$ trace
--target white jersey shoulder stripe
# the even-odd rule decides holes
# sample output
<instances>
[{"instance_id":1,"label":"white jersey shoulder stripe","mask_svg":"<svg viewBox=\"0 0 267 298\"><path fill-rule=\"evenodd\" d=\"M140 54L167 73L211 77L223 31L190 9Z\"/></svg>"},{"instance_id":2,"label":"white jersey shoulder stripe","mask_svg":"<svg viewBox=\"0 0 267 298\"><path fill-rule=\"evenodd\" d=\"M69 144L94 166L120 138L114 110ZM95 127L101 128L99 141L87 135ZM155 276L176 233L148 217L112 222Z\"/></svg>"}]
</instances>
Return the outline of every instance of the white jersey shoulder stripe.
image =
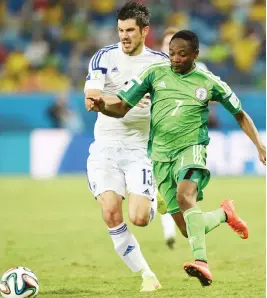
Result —
<instances>
[{"instance_id":1,"label":"white jersey shoulder stripe","mask_svg":"<svg viewBox=\"0 0 267 298\"><path fill-rule=\"evenodd\" d=\"M151 53L157 55L159 55L166 58L167 59L169 59L169 56L165 53L161 51L155 51L147 47L145 47L146 50Z\"/></svg>"},{"instance_id":2,"label":"white jersey shoulder stripe","mask_svg":"<svg viewBox=\"0 0 267 298\"><path fill-rule=\"evenodd\" d=\"M113 44L115 45L107 46L99 50L94 56L92 60L92 69L95 70L99 68L99 64L102 56L103 54L110 51L111 50L118 49L118 44Z\"/></svg>"}]
</instances>

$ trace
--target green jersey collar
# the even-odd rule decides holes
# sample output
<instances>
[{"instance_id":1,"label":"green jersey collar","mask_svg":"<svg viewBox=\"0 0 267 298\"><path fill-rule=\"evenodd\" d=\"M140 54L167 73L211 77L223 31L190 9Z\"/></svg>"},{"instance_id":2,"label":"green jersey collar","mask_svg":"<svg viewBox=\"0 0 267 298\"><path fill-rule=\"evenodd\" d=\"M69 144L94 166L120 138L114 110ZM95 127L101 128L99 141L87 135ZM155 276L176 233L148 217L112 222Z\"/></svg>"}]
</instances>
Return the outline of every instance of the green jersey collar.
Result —
<instances>
[{"instance_id":1,"label":"green jersey collar","mask_svg":"<svg viewBox=\"0 0 267 298\"><path fill-rule=\"evenodd\" d=\"M197 69L195 62L194 64L194 68L189 72L185 74L183 74L177 73L173 71L172 66L169 67L171 67L171 71L176 75L182 78L186 77L192 74L196 71L196 67Z\"/></svg>"}]
</instances>

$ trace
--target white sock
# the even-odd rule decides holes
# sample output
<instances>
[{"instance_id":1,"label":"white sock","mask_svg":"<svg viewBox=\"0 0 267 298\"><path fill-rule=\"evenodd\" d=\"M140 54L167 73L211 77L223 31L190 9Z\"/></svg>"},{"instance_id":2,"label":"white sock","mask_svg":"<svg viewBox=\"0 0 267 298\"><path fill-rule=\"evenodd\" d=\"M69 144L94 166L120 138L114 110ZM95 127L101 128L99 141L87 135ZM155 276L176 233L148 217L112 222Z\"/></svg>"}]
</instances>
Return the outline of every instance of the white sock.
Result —
<instances>
[{"instance_id":1,"label":"white sock","mask_svg":"<svg viewBox=\"0 0 267 298\"><path fill-rule=\"evenodd\" d=\"M132 233L127 229L127 225L123 222L121 224L113 228L108 228L111 237L114 245L115 250L117 253L133 273L134 272L142 271L142 273L146 275L155 276L149 267L141 252L140 247L138 242Z\"/></svg>"},{"instance_id":2,"label":"white sock","mask_svg":"<svg viewBox=\"0 0 267 298\"><path fill-rule=\"evenodd\" d=\"M155 218L157 211L157 200L155 196L153 199L153 201L151 201L151 206L150 215L149 222L150 222Z\"/></svg>"},{"instance_id":3,"label":"white sock","mask_svg":"<svg viewBox=\"0 0 267 298\"><path fill-rule=\"evenodd\" d=\"M171 215L167 213L168 214L161 215L161 221L163 229L164 236L165 240L169 239L169 238L177 236L176 235L176 230L175 223Z\"/></svg>"}]
</instances>

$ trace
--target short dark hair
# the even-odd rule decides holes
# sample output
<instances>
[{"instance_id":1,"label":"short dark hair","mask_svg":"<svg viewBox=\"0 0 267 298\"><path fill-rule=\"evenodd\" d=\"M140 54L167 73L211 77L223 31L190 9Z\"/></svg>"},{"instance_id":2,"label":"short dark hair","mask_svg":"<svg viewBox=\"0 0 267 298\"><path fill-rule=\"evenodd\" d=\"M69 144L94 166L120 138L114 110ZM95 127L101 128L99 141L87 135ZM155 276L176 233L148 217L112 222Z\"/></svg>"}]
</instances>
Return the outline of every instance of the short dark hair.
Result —
<instances>
[{"instance_id":1,"label":"short dark hair","mask_svg":"<svg viewBox=\"0 0 267 298\"><path fill-rule=\"evenodd\" d=\"M177 38L179 38L183 39L187 41L190 41L191 46L194 50L198 50L199 48L199 40L197 35L193 32L189 30L181 30L174 34L172 38L171 37L171 41Z\"/></svg>"},{"instance_id":2,"label":"short dark hair","mask_svg":"<svg viewBox=\"0 0 267 298\"><path fill-rule=\"evenodd\" d=\"M150 15L150 13L147 7L146 7L140 3L134 2L129 2L117 10L117 21L120 20L134 19L136 20L136 24L142 29L147 26L149 26L150 20L149 21Z\"/></svg>"}]
</instances>

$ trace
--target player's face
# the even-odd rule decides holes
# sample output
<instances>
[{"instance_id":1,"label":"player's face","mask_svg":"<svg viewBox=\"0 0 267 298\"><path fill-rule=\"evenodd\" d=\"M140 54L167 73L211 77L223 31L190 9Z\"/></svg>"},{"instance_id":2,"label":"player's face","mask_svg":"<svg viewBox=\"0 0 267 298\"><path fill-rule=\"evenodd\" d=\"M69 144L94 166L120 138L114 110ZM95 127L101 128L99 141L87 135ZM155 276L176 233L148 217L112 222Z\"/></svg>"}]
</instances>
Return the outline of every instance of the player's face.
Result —
<instances>
[{"instance_id":1,"label":"player's face","mask_svg":"<svg viewBox=\"0 0 267 298\"><path fill-rule=\"evenodd\" d=\"M126 20L118 20L118 31L120 40L122 44L122 49L124 53L128 55L133 56L140 54L142 51L145 39L148 33L148 27L144 27L142 30L136 23L136 19L128 19Z\"/></svg>"},{"instance_id":2,"label":"player's face","mask_svg":"<svg viewBox=\"0 0 267 298\"><path fill-rule=\"evenodd\" d=\"M175 39L171 41L169 48L169 55L172 67L174 71L174 72L178 73L185 74L192 70L193 66L194 66L194 62L198 55L199 51L192 48L190 42L180 38L175 38Z\"/></svg>"},{"instance_id":3,"label":"player's face","mask_svg":"<svg viewBox=\"0 0 267 298\"><path fill-rule=\"evenodd\" d=\"M174 34L169 34L165 36L162 42L162 46L161 49L163 52L168 53L169 51L169 46L171 39L173 35Z\"/></svg>"}]
</instances>

